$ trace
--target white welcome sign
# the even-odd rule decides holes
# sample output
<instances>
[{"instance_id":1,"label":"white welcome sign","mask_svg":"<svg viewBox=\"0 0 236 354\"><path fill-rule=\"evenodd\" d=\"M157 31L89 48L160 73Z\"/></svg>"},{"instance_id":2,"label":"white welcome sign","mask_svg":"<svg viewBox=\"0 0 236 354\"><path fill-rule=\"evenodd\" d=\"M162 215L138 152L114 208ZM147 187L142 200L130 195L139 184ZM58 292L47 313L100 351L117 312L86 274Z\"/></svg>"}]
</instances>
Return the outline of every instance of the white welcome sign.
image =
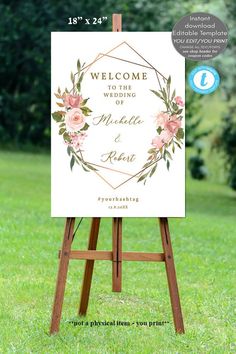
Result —
<instances>
[{"instance_id":1,"label":"white welcome sign","mask_svg":"<svg viewBox=\"0 0 236 354\"><path fill-rule=\"evenodd\" d=\"M172 47L171 34L167 32L127 32L79 32L53 32L52 37L52 201L51 205L52 215L56 217L89 216L136 217L134 216L181 217L185 215L185 162L184 139L184 91L185 73L184 58Z\"/></svg>"}]
</instances>

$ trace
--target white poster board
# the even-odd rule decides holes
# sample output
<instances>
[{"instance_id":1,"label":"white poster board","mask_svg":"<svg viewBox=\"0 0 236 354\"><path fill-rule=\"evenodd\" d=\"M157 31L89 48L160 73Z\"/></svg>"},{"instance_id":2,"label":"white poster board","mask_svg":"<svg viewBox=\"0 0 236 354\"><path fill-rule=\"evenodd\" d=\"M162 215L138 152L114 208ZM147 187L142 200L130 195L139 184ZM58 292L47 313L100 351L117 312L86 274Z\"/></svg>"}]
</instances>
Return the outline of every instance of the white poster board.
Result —
<instances>
[{"instance_id":1,"label":"white poster board","mask_svg":"<svg viewBox=\"0 0 236 354\"><path fill-rule=\"evenodd\" d=\"M52 154L51 173L51 216L56 217L110 217L185 217L185 159L184 136L184 99L185 67L184 58L173 48L170 32L52 32L52 141L51 150Z\"/></svg>"}]
</instances>

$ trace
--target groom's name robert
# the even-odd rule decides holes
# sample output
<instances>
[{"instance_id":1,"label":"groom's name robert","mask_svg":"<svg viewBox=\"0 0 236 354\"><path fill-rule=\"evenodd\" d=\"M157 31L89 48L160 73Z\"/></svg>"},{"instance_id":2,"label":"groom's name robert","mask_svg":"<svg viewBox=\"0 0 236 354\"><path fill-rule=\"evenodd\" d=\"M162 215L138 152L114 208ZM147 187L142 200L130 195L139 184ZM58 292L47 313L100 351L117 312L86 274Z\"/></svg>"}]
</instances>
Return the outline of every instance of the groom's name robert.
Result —
<instances>
[{"instance_id":1,"label":"groom's name robert","mask_svg":"<svg viewBox=\"0 0 236 354\"><path fill-rule=\"evenodd\" d=\"M112 164L113 164L117 162L126 162L131 163L135 161L136 157L136 155L134 154L125 154L124 152L120 153L114 150L112 151L111 151L102 155L101 157L101 161L104 162L108 162Z\"/></svg>"},{"instance_id":2,"label":"groom's name robert","mask_svg":"<svg viewBox=\"0 0 236 354\"><path fill-rule=\"evenodd\" d=\"M147 80L147 73L145 72L131 72L133 73L125 72L121 73L121 72L112 73L112 72L92 72L90 73L93 80L135 80Z\"/></svg>"}]
</instances>

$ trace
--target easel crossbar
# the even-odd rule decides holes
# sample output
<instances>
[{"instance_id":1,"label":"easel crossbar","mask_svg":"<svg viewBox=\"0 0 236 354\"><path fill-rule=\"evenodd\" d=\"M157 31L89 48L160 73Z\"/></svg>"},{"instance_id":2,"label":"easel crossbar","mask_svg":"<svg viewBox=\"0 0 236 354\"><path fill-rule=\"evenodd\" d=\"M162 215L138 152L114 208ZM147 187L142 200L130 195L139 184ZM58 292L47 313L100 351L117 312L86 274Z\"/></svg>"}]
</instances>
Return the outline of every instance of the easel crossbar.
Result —
<instances>
[{"instance_id":1,"label":"easel crossbar","mask_svg":"<svg viewBox=\"0 0 236 354\"><path fill-rule=\"evenodd\" d=\"M69 254L69 259L88 260L106 260L113 261L113 252L111 251L100 251L92 250L82 251L72 250ZM165 257L164 253L159 253L137 252L122 252L122 261L137 261L158 262L163 262L165 261ZM61 256L61 249L59 252L59 259Z\"/></svg>"}]
</instances>

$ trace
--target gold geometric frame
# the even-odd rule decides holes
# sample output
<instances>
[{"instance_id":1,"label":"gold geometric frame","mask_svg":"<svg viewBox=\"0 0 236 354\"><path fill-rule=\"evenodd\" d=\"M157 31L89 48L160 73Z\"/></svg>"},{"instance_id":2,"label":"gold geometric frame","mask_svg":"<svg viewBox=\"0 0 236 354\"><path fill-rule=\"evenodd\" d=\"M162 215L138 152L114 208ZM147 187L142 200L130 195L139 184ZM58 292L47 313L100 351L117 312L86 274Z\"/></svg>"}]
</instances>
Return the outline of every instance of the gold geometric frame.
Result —
<instances>
[{"instance_id":1,"label":"gold geometric frame","mask_svg":"<svg viewBox=\"0 0 236 354\"><path fill-rule=\"evenodd\" d=\"M85 75L89 69L98 61L105 57L126 62L132 64L140 66L154 71L156 76L159 87L162 89L161 82L161 78L165 82L167 82L167 78L151 64L139 53L129 44L125 41L112 48L112 49L105 53L99 53L96 57L92 62L81 69L82 72L83 70ZM100 171L93 171L105 182L114 190L118 189L120 187L134 178L138 178L140 174L144 171L149 168L157 162L163 158L160 157L147 167L143 168L136 173L132 174L122 171L110 168L96 164L92 162L86 161L88 163L93 166L116 172L125 175L130 176L117 186L112 185L108 180L101 175ZM130 61L129 60L110 55L114 50L122 46L122 45L126 45L142 59L147 65L142 65L142 64ZM81 150L79 150L82 159L85 161L83 158L83 154ZM75 76L78 74L76 72Z\"/></svg>"}]
</instances>

